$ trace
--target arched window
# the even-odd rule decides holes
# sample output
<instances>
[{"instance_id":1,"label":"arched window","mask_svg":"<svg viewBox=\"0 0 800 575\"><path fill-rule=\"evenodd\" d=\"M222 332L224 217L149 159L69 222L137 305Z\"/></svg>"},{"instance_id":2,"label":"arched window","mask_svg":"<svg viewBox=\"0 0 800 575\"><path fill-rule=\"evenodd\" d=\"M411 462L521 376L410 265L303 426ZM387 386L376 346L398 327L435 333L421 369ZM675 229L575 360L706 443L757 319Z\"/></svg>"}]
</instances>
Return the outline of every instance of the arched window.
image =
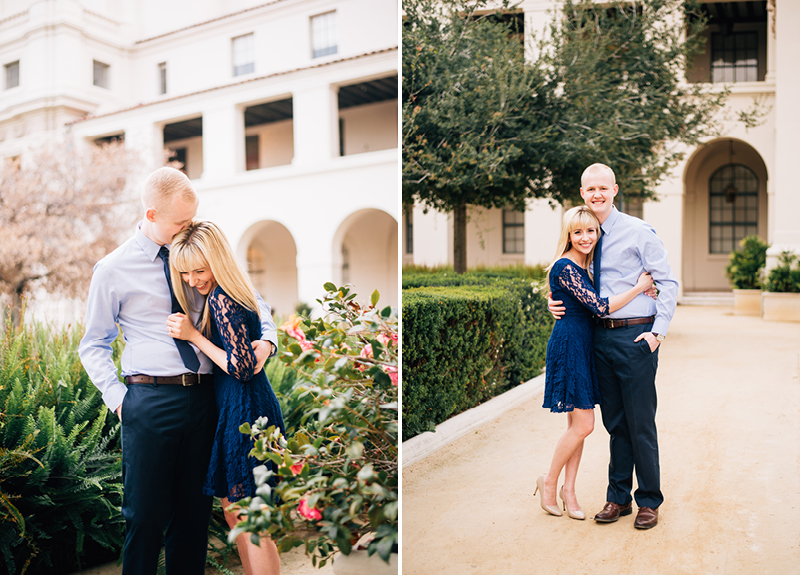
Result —
<instances>
[{"instance_id":1,"label":"arched window","mask_svg":"<svg viewBox=\"0 0 800 575\"><path fill-rule=\"evenodd\" d=\"M759 182L754 172L742 164L728 164L717 170L709 179L709 224L710 236L709 249L712 254L728 253L736 249L740 240L746 236L757 234L758 222L758 196Z\"/></svg>"}]
</instances>

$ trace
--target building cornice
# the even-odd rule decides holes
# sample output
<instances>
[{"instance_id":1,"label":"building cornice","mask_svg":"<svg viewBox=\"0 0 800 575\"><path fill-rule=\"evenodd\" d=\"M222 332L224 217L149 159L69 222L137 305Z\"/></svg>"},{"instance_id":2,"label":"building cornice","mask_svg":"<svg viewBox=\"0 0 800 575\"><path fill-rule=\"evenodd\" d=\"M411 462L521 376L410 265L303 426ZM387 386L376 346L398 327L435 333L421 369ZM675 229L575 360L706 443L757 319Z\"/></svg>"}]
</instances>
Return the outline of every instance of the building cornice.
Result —
<instances>
[{"instance_id":1,"label":"building cornice","mask_svg":"<svg viewBox=\"0 0 800 575\"><path fill-rule=\"evenodd\" d=\"M338 64L372 56L394 52L398 51L398 46L395 46L387 48L381 49L349 57L333 60L312 65L255 77L228 84L216 86L177 96L142 103L110 112L86 117L66 124L68 126L91 120L120 114L128 111L179 100L202 94L204 94L273 78L316 69L332 66Z\"/></svg>"},{"instance_id":2,"label":"building cornice","mask_svg":"<svg viewBox=\"0 0 800 575\"><path fill-rule=\"evenodd\" d=\"M271 1L235 12L227 14L208 20L174 30L148 38L136 41L134 45L139 45L169 36L215 23L239 16L242 14L259 10L272 5L290 2L293 0L271 0Z\"/></svg>"}]
</instances>

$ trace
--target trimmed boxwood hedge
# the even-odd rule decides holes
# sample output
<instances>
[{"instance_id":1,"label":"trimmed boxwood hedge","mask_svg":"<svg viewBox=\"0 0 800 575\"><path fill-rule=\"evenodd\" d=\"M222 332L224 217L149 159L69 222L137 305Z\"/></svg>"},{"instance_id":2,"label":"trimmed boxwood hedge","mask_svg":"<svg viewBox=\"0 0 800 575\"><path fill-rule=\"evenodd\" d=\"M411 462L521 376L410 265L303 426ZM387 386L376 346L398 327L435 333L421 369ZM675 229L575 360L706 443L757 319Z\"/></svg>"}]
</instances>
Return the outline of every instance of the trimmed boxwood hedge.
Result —
<instances>
[{"instance_id":1,"label":"trimmed boxwood hedge","mask_svg":"<svg viewBox=\"0 0 800 575\"><path fill-rule=\"evenodd\" d=\"M538 282L475 272L431 280L449 284L444 286L412 287L403 290L402 326L403 350L403 440L433 428L453 415L479 404L539 374L544 364L546 346L553 323L544 294L538 292ZM405 285L430 283L422 274L415 274L414 282L403 280Z\"/></svg>"}]
</instances>

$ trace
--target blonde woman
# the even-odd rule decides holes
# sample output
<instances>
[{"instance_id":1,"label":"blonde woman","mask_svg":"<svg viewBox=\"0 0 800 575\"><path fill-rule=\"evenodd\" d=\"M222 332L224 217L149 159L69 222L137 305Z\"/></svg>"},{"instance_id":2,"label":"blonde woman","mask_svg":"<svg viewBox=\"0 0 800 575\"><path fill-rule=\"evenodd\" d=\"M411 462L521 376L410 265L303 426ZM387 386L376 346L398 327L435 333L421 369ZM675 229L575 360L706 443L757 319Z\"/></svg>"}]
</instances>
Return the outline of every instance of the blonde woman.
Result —
<instances>
[{"instance_id":1,"label":"blonde woman","mask_svg":"<svg viewBox=\"0 0 800 575\"><path fill-rule=\"evenodd\" d=\"M566 471L564 483L559 493L564 508L572 519L584 519L585 515L576 499L575 482L585 439L594 429L594 406L601 402L594 361L593 346L594 316L603 316L620 308L652 286L652 279L648 273L641 274L636 285L624 293L601 299L592 286L592 280L588 271L600 230L600 224L593 212L585 205L568 210L563 217L561 232L554 261L548 269L548 283L554 300L563 300L566 311L561 320L556 322L548 343L546 359L546 377L543 407L555 412L567 412L567 430L558 441L548 474L538 477L534 495L539 491L541 507L549 513L558 516L562 514L556 499L558 481L562 468Z\"/></svg>"},{"instance_id":2,"label":"blonde woman","mask_svg":"<svg viewBox=\"0 0 800 575\"><path fill-rule=\"evenodd\" d=\"M201 221L192 223L174 238L170 252L170 262L173 290L183 309L191 309L190 288L195 288L205 299L199 332L184 314L172 314L166 323L171 336L194 344L215 363L214 376L214 391L219 415L204 492L221 498L227 522L232 529L239 519L226 509L233 502L256 495L252 469L262 463L247 455L252 448L249 437L239 432L239 426L263 416L285 432L280 406L264 372L254 373L256 361L251 342L261 337L261 331L256 292L248 276L238 263L222 231L214 223ZM260 545L253 544L248 535L242 534L236 540L246 575L279 574L280 560L274 543L268 538L261 539Z\"/></svg>"}]
</instances>

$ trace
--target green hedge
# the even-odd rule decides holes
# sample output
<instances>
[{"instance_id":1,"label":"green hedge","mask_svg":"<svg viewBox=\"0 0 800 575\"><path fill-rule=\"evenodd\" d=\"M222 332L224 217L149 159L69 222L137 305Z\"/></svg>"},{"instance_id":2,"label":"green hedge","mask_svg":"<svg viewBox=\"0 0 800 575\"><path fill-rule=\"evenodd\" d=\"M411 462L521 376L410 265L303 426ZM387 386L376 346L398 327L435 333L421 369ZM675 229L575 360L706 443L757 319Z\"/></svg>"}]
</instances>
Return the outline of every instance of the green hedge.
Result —
<instances>
[{"instance_id":1,"label":"green hedge","mask_svg":"<svg viewBox=\"0 0 800 575\"><path fill-rule=\"evenodd\" d=\"M416 266L407 266L403 268L402 281L402 289L422 287L474 285L492 285L499 279L522 279L530 281L543 281L545 277L544 267L540 266L518 266L479 268L471 270L464 274L456 274L451 267L428 269Z\"/></svg>"},{"instance_id":2,"label":"green hedge","mask_svg":"<svg viewBox=\"0 0 800 575\"><path fill-rule=\"evenodd\" d=\"M450 285L404 289L402 317L403 334L403 440L433 428L450 417L501 393L539 374L544 364L546 347L553 321L547 309L546 297L538 291L538 283L528 280L498 277L493 274L472 273L433 281L446 281ZM404 278L405 285L429 283L421 273L419 278Z\"/></svg>"}]
</instances>

